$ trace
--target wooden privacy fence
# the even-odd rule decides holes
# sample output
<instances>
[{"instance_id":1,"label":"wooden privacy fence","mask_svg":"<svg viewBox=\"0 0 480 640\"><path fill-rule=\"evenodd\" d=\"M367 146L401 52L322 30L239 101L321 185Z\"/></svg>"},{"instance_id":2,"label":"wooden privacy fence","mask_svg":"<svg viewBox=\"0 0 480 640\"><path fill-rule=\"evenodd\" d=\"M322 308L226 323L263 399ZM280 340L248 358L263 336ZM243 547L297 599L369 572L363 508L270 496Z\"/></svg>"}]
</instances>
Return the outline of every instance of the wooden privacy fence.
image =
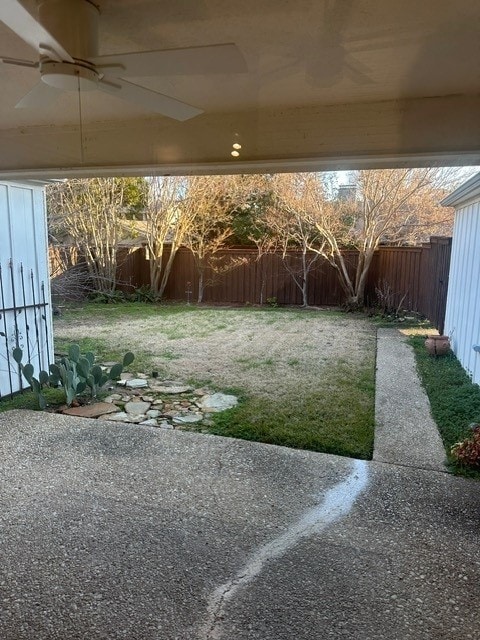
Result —
<instances>
[{"instance_id":1,"label":"wooden privacy fence","mask_svg":"<svg viewBox=\"0 0 480 640\"><path fill-rule=\"evenodd\" d=\"M452 245L452 238L439 238L431 238L431 242L423 246L422 261L420 272L420 290L419 311L434 324L441 334L443 334L447 299L450 265Z\"/></svg>"},{"instance_id":2,"label":"wooden privacy fence","mask_svg":"<svg viewBox=\"0 0 480 640\"><path fill-rule=\"evenodd\" d=\"M434 237L427 243L419 247L380 247L374 257L368 277L365 294L365 302L372 306L387 298L390 308L400 307L423 314L442 332L445 313L451 246L451 238ZM204 302L209 303L261 304L273 299L279 304L302 305L301 293L279 254L267 254L259 258L255 248L239 247L223 251L219 255L220 264L227 265L231 260L237 265L233 268L217 274L211 272L207 274L208 287L204 291ZM339 283L335 269L325 260L319 259L310 273L308 303L313 306L341 305L344 301L344 295ZM198 276L192 254L187 248L181 248L176 255L164 298L175 300L186 300L190 290L191 300L196 300L197 294ZM144 248L133 251L122 250L119 254L118 280L122 289L129 290L149 285L149 262ZM300 253L290 252L286 259L290 270L298 271L300 267ZM359 254L355 251L345 251L344 256L349 268L353 273Z\"/></svg>"},{"instance_id":3,"label":"wooden privacy fence","mask_svg":"<svg viewBox=\"0 0 480 640\"><path fill-rule=\"evenodd\" d=\"M206 275L207 287L204 292L203 301L207 303L262 304L271 298L281 305L302 305L302 296L280 254L265 254L259 260L256 248L238 247L219 252L216 256L220 270L233 261L235 266L220 273L213 273L210 269ZM172 300L186 300L187 291L191 289L191 299L196 301L198 293L198 275L192 253L187 248L180 248L176 255L164 298ZM309 305L341 305L344 298L335 270L325 261L319 259L309 276ZM144 250L140 249L129 254L123 252L119 257L118 280L121 288L127 291L137 287L149 285L149 263ZM298 272L300 265L300 255L296 252L290 252L285 261L293 271ZM351 268L355 268L357 257L356 251L344 253Z\"/></svg>"},{"instance_id":4,"label":"wooden privacy fence","mask_svg":"<svg viewBox=\"0 0 480 640\"><path fill-rule=\"evenodd\" d=\"M443 237L432 237L429 242L419 247L381 247L377 253L368 279L367 290L367 297L373 302L378 301L378 288L382 293L382 284L390 287L394 305L401 305L405 309L417 312L427 317L438 330L443 334L445 315L452 239Z\"/></svg>"}]
</instances>

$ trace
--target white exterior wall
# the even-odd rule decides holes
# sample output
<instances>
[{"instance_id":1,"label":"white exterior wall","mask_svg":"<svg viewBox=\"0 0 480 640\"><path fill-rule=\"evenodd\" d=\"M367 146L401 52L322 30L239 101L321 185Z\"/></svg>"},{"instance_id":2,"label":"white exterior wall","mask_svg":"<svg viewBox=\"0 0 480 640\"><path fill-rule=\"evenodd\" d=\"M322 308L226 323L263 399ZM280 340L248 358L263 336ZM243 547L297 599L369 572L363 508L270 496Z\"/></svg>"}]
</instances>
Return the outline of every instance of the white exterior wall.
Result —
<instances>
[{"instance_id":1,"label":"white exterior wall","mask_svg":"<svg viewBox=\"0 0 480 640\"><path fill-rule=\"evenodd\" d=\"M474 382L480 385L480 354L473 349L474 344L480 346L480 199L463 204L456 212L452 244L452 249L444 333L450 336L453 350L463 366Z\"/></svg>"},{"instance_id":2,"label":"white exterior wall","mask_svg":"<svg viewBox=\"0 0 480 640\"><path fill-rule=\"evenodd\" d=\"M30 359L36 373L42 368L48 369L48 364L53 362L53 337L49 274L45 198L43 185L28 183L2 182L0 186L0 257L2 293L0 290L0 396L4 396L28 386L24 378L19 375L18 367L12 357L12 350L18 344L24 351L23 361L25 363ZM23 281L20 267L23 266ZM17 312L13 311L11 307L17 307ZM41 306L45 299L46 306Z\"/></svg>"}]
</instances>

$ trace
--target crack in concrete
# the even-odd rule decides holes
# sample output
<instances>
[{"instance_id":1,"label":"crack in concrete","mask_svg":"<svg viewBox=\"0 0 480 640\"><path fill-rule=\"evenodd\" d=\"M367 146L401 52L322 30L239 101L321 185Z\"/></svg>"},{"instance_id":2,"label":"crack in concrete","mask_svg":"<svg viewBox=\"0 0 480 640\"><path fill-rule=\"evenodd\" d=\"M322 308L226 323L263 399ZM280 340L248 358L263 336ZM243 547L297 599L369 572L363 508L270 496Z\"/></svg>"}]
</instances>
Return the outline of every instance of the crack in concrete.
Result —
<instances>
[{"instance_id":1,"label":"crack in concrete","mask_svg":"<svg viewBox=\"0 0 480 640\"><path fill-rule=\"evenodd\" d=\"M259 575L267 562L280 558L303 539L322 531L331 524L348 514L357 498L367 486L368 478L368 468L366 462L362 460L355 460L352 471L345 480L329 489L324 495L320 503L308 511L282 534L255 551L236 575L215 589L209 599L206 619L199 636L199 640L220 640L223 634L222 625L225 607L232 598L240 589L244 588Z\"/></svg>"}]
</instances>

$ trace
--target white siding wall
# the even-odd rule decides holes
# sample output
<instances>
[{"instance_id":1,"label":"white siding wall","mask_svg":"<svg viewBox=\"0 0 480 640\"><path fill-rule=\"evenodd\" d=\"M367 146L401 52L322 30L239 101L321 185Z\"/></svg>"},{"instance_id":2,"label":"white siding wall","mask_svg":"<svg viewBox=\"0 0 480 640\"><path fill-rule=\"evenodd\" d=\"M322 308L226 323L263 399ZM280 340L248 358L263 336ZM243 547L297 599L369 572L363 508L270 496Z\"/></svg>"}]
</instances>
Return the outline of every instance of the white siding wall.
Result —
<instances>
[{"instance_id":1,"label":"white siding wall","mask_svg":"<svg viewBox=\"0 0 480 640\"><path fill-rule=\"evenodd\" d=\"M453 239L445 324L445 334L450 336L454 352L473 381L480 384L480 353L473 350L473 345L480 345L480 200L466 205L456 211Z\"/></svg>"},{"instance_id":2,"label":"white siding wall","mask_svg":"<svg viewBox=\"0 0 480 640\"><path fill-rule=\"evenodd\" d=\"M43 186L15 183L0 183L0 250L1 282L3 290L3 302L0 291L0 397L17 391L26 386L25 380L19 375L17 366L11 356L13 348L18 344L24 351L23 361L27 363L29 352L31 361L37 373L40 367L48 368L48 364L53 361L53 343L48 262L48 250L44 190ZM8 311L13 307L25 307L27 310ZM37 306L45 300L48 305L44 308ZM23 280L21 271L23 265Z\"/></svg>"}]
</instances>

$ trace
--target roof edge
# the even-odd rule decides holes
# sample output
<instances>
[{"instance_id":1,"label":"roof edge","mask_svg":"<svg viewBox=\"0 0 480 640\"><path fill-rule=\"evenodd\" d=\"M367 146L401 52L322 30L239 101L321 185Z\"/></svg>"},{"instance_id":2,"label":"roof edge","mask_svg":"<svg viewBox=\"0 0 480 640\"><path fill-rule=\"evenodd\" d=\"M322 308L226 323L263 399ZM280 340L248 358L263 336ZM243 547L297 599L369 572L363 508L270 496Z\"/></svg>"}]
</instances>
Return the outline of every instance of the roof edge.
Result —
<instances>
[{"instance_id":1,"label":"roof edge","mask_svg":"<svg viewBox=\"0 0 480 640\"><path fill-rule=\"evenodd\" d=\"M224 161L171 164L122 165L54 167L35 168L31 167L10 170L0 169L0 180L13 180L38 179L42 180L97 177L125 177L129 176L200 175L238 174L340 171L363 169L411 168L458 166L476 166L480 164L480 150L462 153L444 152L435 154L429 153L362 155L350 155L346 154L310 157L284 158L257 160L228 160Z\"/></svg>"},{"instance_id":2,"label":"roof edge","mask_svg":"<svg viewBox=\"0 0 480 640\"><path fill-rule=\"evenodd\" d=\"M457 206L480 195L480 172L461 185L452 193L439 203L443 206Z\"/></svg>"}]
</instances>

